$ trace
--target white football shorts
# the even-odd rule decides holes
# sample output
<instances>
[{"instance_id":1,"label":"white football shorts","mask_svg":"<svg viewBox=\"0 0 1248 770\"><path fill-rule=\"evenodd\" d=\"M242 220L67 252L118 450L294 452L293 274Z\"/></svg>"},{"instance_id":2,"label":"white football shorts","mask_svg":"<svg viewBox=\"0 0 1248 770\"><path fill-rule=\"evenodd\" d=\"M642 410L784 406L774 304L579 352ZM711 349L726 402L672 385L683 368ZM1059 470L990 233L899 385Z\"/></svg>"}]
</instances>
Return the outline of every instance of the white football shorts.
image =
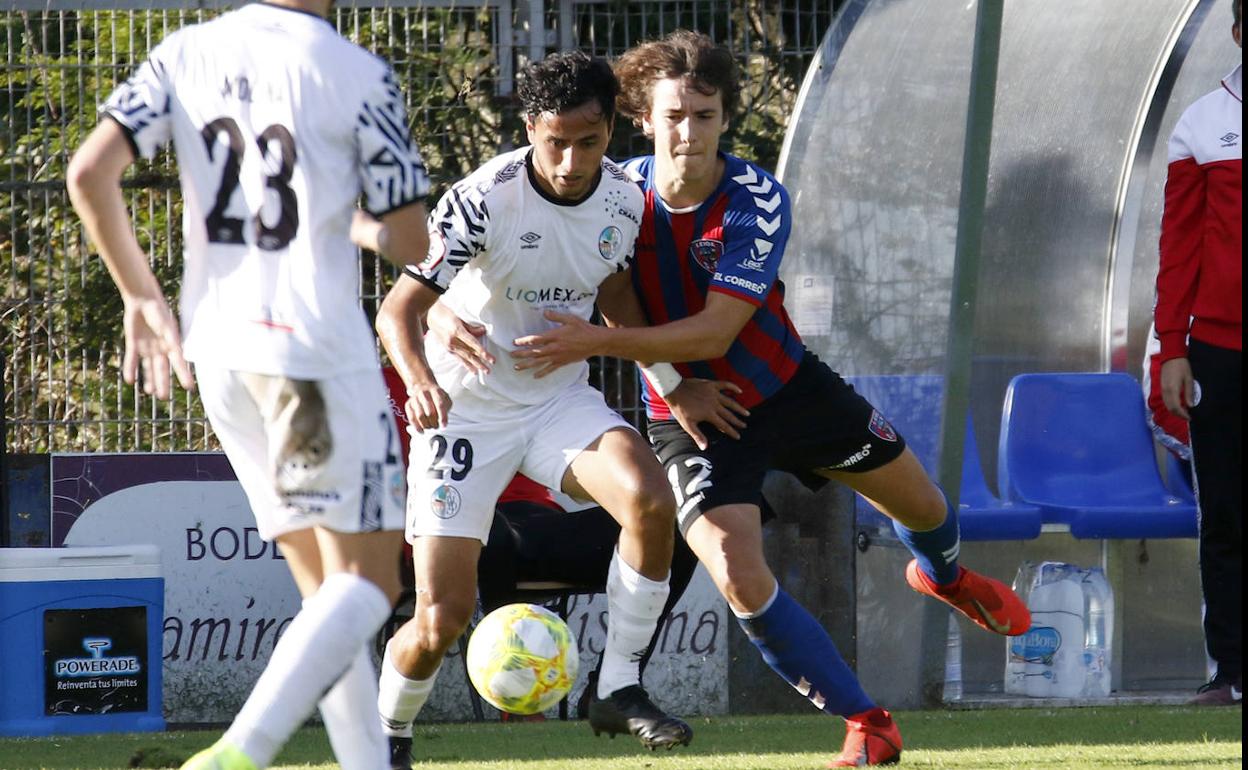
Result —
<instances>
[{"instance_id":1,"label":"white football shorts","mask_svg":"<svg viewBox=\"0 0 1248 770\"><path fill-rule=\"evenodd\" d=\"M605 403L601 393L584 382L575 382L545 403L534 405L499 404L464 392L454 401L446 429L417 433L409 428L412 437L408 479L409 484L406 537L410 543L422 535L473 538L487 542L497 500L517 472L552 489L559 490L567 468L583 450L608 431L617 428L635 429Z\"/></svg>"},{"instance_id":2,"label":"white football shorts","mask_svg":"<svg viewBox=\"0 0 1248 770\"><path fill-rule=\"evenodd\" d=\"M199 366L195 373L206 414L250 502L261 537L268 541L292 531L317 526L346 534L402 528L406 491L399 439L380 370L360 370L313 382Z\"/></svg>"}]
</instances>

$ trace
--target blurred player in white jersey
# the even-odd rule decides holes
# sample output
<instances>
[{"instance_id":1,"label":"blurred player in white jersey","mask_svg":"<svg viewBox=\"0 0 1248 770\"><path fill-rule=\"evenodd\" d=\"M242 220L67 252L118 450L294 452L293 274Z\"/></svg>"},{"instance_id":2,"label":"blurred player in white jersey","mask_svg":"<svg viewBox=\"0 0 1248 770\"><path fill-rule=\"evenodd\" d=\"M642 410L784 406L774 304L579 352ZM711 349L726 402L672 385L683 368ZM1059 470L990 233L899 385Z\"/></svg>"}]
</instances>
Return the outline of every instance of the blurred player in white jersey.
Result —
<instances>
[{"instance_id":1,"label":"blurred player in white jersey","mask_svg":"<svg viewBox=\"0 0 1248 770\"><path fill-rule=\"evenodd\" d=\"M122 293L125 309L125 377L161 399L170 395L170 367L185 387L194 385L188 361L195 364L204 407L248 497L263 538L277 541L304 598L303 607L282 636L262 676L224 737L182 767L240 770L265 767L318 704L340 764L348 770L379 770L387 766L386 740L370 714L378 691L366 644L388 617L398 589L397 565L404 496L399 452L371 333L357 300L357 244L376 251L398 265L414 264L427 253L424 204L429 180L406 126L402 97L388 64L340 37L326 18L331 0L275 0L251 5L170 34L100 109L104 118L73 157L68 179L72 201ZM133 232L119 180L137 156L152 157L171 140L176 151L184 200L185 257L181 296L181 334ZM368 214L355 209L361 195Z\"/></svg>"},{"instance_id":2,"label":"blurred player in white jersey","mask_svg":"<svg viewBox=\"0 0 1248 770\"><path fill-rule=\"evenodd\" d=\"M386 299L378 316L378 332L408 390L407 410L415 431L425 434L413 441L409 474L408 537L413 544L418 592L414 618L391 639L382 668L380 711L394 748L392 766L408 766L411 722L427 698L444 655L466 628L475 607L477 563L500 493L518 471L545 486L598 502L619 521L622 531L608 576L609 624L604 663L590 720L594 732L633 733L649 748L687 743L692 733L685 723L662 712L639 685L638 667L666 600L674 539L675 500L660 467L643 439L587 384L588 364L583 361L542 379L504 367L474 372L432 336L425 338L422 317L439 298L459 317L485 328L484 348L503 361L516 338L550 328L542 313L555 309L589 319L600 287L623 279L641 219L642 193L604 153L610 137L618 85L607 63L576 52L553 55L528 67L518 88L531 145L497 157L454 186L441 200L430 219L430 250L426 261L404 273Z\"/></svg>"}]
</instances>

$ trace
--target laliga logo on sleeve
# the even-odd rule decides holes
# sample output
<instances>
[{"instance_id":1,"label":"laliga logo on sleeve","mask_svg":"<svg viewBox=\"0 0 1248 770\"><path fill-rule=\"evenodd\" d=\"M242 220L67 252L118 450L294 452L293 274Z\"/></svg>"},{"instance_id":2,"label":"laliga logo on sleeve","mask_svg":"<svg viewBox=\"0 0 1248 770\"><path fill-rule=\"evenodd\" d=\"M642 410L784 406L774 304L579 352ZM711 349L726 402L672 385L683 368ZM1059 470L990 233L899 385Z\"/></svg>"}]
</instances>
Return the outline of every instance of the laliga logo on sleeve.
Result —
<instances>
[{"instance_id":1,"label":"laliga logo on sleeve","mask_svg":"<svg viewBox=\"0 0 1248 770\"><path fill-rule=\"evenodd\" d=\"M616 226L610 225L601 231L598 241L598 249L601 256L605 259L610 260L614 258L622 243L623 237L622 231Z\"/></svg>"}]
</instances>

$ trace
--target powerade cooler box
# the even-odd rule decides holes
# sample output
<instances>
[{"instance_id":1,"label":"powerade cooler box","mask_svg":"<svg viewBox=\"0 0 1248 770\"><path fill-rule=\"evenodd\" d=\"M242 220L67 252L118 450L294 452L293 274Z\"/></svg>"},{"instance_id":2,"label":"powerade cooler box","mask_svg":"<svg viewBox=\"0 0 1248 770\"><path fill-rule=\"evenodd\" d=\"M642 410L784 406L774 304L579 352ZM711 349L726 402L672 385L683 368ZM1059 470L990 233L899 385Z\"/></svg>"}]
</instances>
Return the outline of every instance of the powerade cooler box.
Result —
<instances>
[{"instance_id":1,"label":"powerade cooler box","mask_svg":"<svg viewBox=\"0 0 1248 770\"><path fill-rule=\"evenodd\" d=\"M162 673L163 581L158 547L150 545L68 548L0 548L0 693L0 736L32 736L73 733L160 731L166 729L162 713Z\"/></svg>"}]
</instances>

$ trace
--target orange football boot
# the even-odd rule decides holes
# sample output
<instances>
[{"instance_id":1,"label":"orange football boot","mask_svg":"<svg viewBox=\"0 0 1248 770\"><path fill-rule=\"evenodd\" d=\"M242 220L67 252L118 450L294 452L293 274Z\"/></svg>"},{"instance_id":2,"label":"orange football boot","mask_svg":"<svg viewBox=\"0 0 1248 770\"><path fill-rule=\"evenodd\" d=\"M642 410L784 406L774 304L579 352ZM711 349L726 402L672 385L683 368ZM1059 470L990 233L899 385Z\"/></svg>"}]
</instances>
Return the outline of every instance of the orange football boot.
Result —
<instances>
[{"instance_id":1,"label":"orange football boot","mask_svg":"<svg viewBox=\"0 0 1248 770\"><path fill-rule=\"evenodd\" d=\"M846 718L847 733L841 754L827 764L826 768L872 766L898 764L901 755L902 741L900 732L890 713L880 707Z\"/></svg>"},{"instance_id":2,"label":"orange football boot","mask_svg":"<svg viewBox=\"0 0 1248 770\"><path fill-rule=\"evenodd\" d=\"M937 585L920 569L916 560L911 560L906 569L906 580L910 587L917 592L933 597L953 607L981 627L992 632L1009 636L1021 635L1029 629L1031 621L1030 613L1026 606L1012 590L1000 581L981 575L964 567L959 567L959 576L953 583L946 585Z\"/></svg>"}]
</instances>

